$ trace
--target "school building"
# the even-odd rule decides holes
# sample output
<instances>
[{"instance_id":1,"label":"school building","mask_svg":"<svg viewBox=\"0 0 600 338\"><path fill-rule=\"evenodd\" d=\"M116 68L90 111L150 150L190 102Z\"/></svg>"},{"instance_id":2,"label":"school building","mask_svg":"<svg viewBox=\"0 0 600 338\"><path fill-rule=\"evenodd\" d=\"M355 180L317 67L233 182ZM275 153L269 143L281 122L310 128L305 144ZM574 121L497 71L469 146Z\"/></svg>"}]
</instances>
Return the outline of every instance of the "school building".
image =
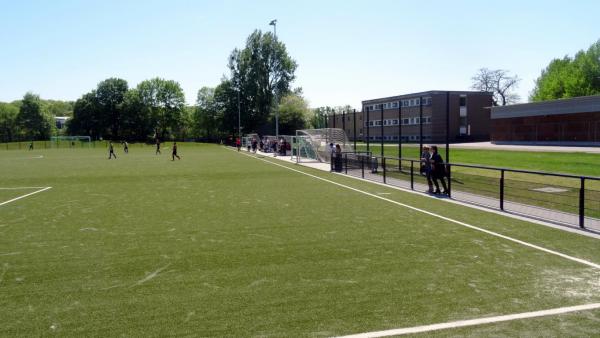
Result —
<instances>
[{"instance_id":1,"label":"school building","mask_svg":"<svg viewBox=\"0 0 600 338\"><path fill-rule=\"evenodd\" d=\"M350 140L369 141L381 141L382 137L384 141L398 141L400 137L403 142L419 142L422 128L423 142L442 143L446 141L447 111L449 119L449 142L489 141L490 135L490 112L489 108L492 104L492 94L487 92L473 91L434 91L428 91L362 101L362 111L331 115L328 118L328 128L343 128Z\"/></svg>"},{"instance_id":2,"label":"school building","mask_svg":"<svg viewBox=\"0 0 600 338\"><path fill-rule=\"evenodd\" d=\"M519 144L600 146L600 95L589 96L513 105L491 108L491 117L492 125L491 142L499 144Z\"/></svg>"}]
</instances>

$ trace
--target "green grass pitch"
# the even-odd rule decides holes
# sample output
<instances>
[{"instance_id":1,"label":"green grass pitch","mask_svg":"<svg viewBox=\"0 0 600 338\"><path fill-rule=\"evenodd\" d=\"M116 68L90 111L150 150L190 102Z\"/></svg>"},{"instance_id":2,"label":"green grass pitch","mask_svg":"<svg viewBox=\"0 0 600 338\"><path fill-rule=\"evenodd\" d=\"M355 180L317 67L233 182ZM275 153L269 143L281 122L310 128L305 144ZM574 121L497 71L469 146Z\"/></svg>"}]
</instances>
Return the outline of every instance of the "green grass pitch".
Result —
<instances>
[{"instance_id":1,"label":"green grass pitch","mask_svg":"<svg viewBox=\"0 0 600 338\"><path fill-rule=\"evenodd\" d=\"M128 155L117 149L118 160L107 160L108 153L101 149L10 150L0 152L0 188L48 187L52 189L0 206L0 336L101 336L333 336L533 311L600 302L600 270L449 222L261 161L215 145L180 144L181 161L171 162L169 149L156 156L152 147L131 147ZM290 167L396 201L596 263L600 263L600 240L529 223L337 175L285 163ZM416 336L500 336L579 337L600 335L600 309L568 314L430 332ZM0 203L37 190L0 189Z\"/></svg>"}]
</instances>

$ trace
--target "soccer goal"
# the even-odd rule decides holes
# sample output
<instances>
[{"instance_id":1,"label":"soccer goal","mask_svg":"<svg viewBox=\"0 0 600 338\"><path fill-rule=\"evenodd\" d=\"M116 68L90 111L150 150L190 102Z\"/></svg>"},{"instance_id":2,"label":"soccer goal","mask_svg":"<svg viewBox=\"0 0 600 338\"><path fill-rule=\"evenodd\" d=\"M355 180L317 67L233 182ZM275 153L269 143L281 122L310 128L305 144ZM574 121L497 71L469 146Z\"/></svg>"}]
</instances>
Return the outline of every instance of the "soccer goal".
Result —
<instances>
[{"instance_id":1,"label":"soccer goal","mask_svg":"<svg viewBox=\"0 0 600 338\"><path fill-rule=\"evenodd\" d=\"M334 146L339 144L343 152L355 152L345 133L344 129L335 128L325 128L321 129L313 129L297 130L296 135L292 141L293 149L292 156L298 163L304 160L324 162L330 162L331 156L329 144L333 143Z\"/></svg>"},{"instance_id":2,"label":"soccer goal","mask_svg":"<svg viewBox=\"0 0 600 338\"><path fill-rule=\"evenodd\" d=\"M85 147L91 147L92 143L90 136L52 136L50 139L50 148L64 148Z\"/></svg>"}]
</instances>

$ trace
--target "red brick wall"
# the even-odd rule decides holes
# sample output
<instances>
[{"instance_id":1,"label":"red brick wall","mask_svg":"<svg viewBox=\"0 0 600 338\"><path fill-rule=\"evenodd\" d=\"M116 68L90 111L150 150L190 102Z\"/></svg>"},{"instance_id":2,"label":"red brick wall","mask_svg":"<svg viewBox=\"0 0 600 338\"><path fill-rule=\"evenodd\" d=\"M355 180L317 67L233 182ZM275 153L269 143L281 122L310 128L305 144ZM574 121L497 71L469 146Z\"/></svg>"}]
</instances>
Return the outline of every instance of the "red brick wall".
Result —
<instances>
[{"instance_id":1,"label":"red brick wall","mask_svg":"<svg viewBox=\"0 0 600 338\"><path fill-rule=\"evenodd\" d=\"M491 138L492 142L600 142L600 112L583 113L556 115L523 117L498 119L492 119L492 129Z\"/></svg>"}]
</instances>

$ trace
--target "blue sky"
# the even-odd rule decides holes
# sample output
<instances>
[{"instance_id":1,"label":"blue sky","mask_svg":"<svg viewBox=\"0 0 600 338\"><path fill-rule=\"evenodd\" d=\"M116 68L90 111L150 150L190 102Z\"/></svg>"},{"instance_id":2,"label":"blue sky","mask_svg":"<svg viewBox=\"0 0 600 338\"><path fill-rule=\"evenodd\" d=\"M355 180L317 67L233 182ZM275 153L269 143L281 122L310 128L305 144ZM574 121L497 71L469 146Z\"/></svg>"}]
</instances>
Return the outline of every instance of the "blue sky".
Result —
<instances>
[{"instance_id":1,"label":"blue sky","mask_svg":"<svg viewBox=\"0 0 600 338\"><path fill-rule=\"evenodd\" d=\"M198 89L204 86L216 86L227 71L227 57L234 47L243 47L246 37L255 29L270 30L269 20L278 19L277 33L299 65L294 85L302 87L311 106L350 104L359 108L361 100L433 89L468 90L476 70L482 67L507 69L522 79L518 91L525 101L535 79L551 59L573 54L600 39L600 1L375 1L214 1L132 1L125 0L81 1L30 1L0 0L0 101L10 101L21 98L25 92L32 91L48 99L75 100L107 77L125 78L131 87L143 80L157 76L178 81L184 89L188 103L194 103Z\"/></svg>"}]
</instances>

